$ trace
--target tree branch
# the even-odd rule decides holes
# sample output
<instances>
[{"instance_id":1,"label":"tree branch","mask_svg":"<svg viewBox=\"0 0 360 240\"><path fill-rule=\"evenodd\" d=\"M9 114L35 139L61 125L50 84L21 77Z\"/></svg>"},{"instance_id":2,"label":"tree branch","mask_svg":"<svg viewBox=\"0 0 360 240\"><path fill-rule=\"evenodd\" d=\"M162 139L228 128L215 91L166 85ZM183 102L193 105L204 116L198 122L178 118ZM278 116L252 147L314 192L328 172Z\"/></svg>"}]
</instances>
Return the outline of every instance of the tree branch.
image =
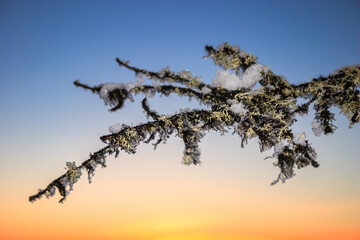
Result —
<instances>
[{"instance_id":1,"label":"tree branch","mask_svg":"<svg viewBox=\"0 0 360 240\"><path fill-rule=\"evenodd\" d=\"M220 85L202 83L199 77L195 77L186 70L176 74L168 68L155 72L149 71L131 66L128 62L117 59L118 64L136 73L138 80L129 84L115 83L109 83L91 87L76 80L74 85L99 95L107 105L113 106L109 111L115 111L121 108L126 100L133 100L133 94L145 94L142 104L145 114L154 120L134 126L123 125L117 128L111 128L112 134L99 137L107 145L93 154L80 165L76 167L75 162L67 162L67 172L54 180L44 189L40 189L38 193L28 198L32 202L44 196L49 197L54 195L57 188L62 197L59 202L64 201L81 175L82 170L86 170L90 183L97 166L106 167L106 157L115 153L116 158L121 150L131 155L136 153L137 146L142 142L147 143L153 142L154 148L163 143L173 134L182 139L185 145L182 164L200 164L199 143L208 131L213 130L224 134L231 128L241 139L241 147L250 139L257 137L261 151L273 148L274 152L271 157L276 159L274 165L280 167L280 174L274 182L283 181L293 176L295 167L300 168L308 166L318 167L315 151L305 138L305 133L293 133L291 127L296 120L296 114L304 115L308 113L310 104L314 104L315 114L315 121L312 125L313 130L316 135L333 133L336 127L333 123L335 115L328 110L333 106L340 108L342 112L350 120L350 127L354 124L360 122L360 65L343 67L327 77L320 77L308 82L297 84L291 84L283 77L276 75L268 68L256 62L257 58L236 46L225 43L215 48L206 45L207 56L212 58L215 64L226 70L219 72ZM156 93L167 96L173 93L195 99L211 109L182 110L172 115L160 115L155 110L151 110L146 98ZM143 85L144 76L151 80L158 81L162 84ZM297 98L309 99L305 104L297 104ZM249 87L254 85L258 82L262 86L256 89ZM235 81L249 81L246 85ZM174 85L172 83L184 85L182 87ZM234 70L236 74L229 73Z\"/></svg>"}]
</instances>

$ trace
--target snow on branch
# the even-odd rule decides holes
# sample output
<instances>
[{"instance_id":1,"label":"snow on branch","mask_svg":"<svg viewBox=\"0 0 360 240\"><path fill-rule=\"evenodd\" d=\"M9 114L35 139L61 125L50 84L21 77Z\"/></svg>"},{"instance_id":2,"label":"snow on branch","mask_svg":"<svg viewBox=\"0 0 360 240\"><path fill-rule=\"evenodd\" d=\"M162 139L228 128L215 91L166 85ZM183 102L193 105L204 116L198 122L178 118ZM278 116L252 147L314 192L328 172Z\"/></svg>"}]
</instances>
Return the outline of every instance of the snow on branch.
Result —
<instances>
[{"instance_id":1,"label":"snow on branch","mask_svg":"<svg viewBox=\"0 0 360 240\"><path fill-rule=\"evenodd\" d=\"M240 137L243 148L250 138L258 138L261 152L273 148L274 152L271 158L275 158L274 165L280 168L279 175L273 184L279 181L283 181L294 176L294 169L309 166L318 167L315 150L306 138L305 133L293 133L291 128L297 116L307 114L310 106L314 106L315 114L312 130L317 137L323 134L332 134L336 128L334 124L334 114L329 110L334 106L338 107L341 111L350 121L350 127L359 122L360 96L359 88L360 84L360 65L346 66L325 77L315 78L308 82L297 84L290 84L284 77L277 75L268 67L257 62L257 58L236 46L232 46L228 43L224 43L216 48L209 46L204 47L207 53L206 58L210 57L221 69L217 70L216 75L210 84L203 83L200 77L194 76L187 70L176 73L172 71L167 67L157 71L150 71L131 66L128 61L116 59L118 65L134 72L136 76L136 81L125 84L121 83L106 83L91 87L76 80L75 86L91 91L99 96L105 104L111 106L110 111L116 111L122 108L127 100L133 101L134 96L140 94L144 96L142 107L146 115L153 120L133 126L117 124L109 127L111 134L99 137L106 146L100 150L90 155L88 159L78 166L73 162L67 162L67 172L54 180L44 189L40 189L37 194L28 198L32 202L44 196L53 197L57 188L61 196L60 202L64 201L75 184L82 175L82 171L86 171L90 184L97 166L106 167L106 158L114 154L116 158L121 150L131 154L136 153L137 146L141 143L152 143L155 149L159 143L164 143L172 135L181 138L184 143L183 159L182 163L188 165L192 164L196 165L201 163L199 144L204 136L210 131L217 131L223 134L230 130ZM199 101L207 109L182 109L172 115L163 115L150 108L147 100L156 94L167 97L172 93ZM302 104L297 103L298 98L302 98L308 101ZM146 86L144 81L151 81L154 83Z\"/></svg>"}]
</instances>

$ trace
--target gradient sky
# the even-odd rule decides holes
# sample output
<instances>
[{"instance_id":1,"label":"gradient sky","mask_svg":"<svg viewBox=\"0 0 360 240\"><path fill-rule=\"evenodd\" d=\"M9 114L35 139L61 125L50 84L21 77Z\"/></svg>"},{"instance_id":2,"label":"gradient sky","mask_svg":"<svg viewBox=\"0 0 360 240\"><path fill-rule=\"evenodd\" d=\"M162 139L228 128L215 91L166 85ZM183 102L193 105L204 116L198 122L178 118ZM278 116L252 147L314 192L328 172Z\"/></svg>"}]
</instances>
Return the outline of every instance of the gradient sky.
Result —
<instances>
[{"instance_id":1,"label":"gradient sky","mask_svg":"<svg viewBox=\"0 0 360 240\"><path fill-rule=\"evenodd\" d=\"M211 61L202 59L207 44L216 46L226 41L256 55L261 63L268 65L277 74L283 75L292 83L311 80L311 78L329 74L341 66L360 63L360 1L98 1L21 1L0 0L0 236L2 240L82 239L163 240L225 240L360 239L360 126L349 129L347 119L341 115L336 115L338 129L334 135L316 138L311 131L312 112L294 125L295 132L305 132L317 150L320 167L316 169L310 167L297 171L297 176L286 183L270 186L279 171L269 160L262 160L272 152L260 153L255 139L244 148L240 149L240 138L230 135L208 134L201 143L202 166L185 166L181 164L183 147L179 139L173 138L154 152L151 146L141 145L135 155L120 154L117 159L108 158L108 168L97 170L92 184L88 184L85 175L76 185L64 204L58 204L59 194L51 199L42 199L32 204L27 201L28 197L63 173L66 161L82 162L93 152L104 146L99 137L108 133L108 126L118 123L136 124L145 121L140 104L141 98L136 98L134 103L127 102L123 110L110 114L99 97L75 87L72 83L76 78L91 85L107 82L128 82L134 80L134 74L117 66L115 58L130 60L133 65L156 71L168 65L177 72L187 68L195 75L203 76L203 81L210 83L217 69ZM184 106L197 107L195 103L172 96L151 99L150 105L160 113L172 113Z\"/></svg>"}]
</instances>

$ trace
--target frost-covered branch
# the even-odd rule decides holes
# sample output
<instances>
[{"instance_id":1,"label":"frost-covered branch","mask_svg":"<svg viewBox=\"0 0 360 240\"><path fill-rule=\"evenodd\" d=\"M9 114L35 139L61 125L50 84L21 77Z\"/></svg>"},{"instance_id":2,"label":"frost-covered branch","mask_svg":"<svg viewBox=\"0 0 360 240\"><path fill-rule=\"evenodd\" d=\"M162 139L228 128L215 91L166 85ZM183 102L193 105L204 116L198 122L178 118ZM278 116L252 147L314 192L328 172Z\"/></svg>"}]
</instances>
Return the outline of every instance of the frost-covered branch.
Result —
<instances>
[{"instance_id":1,"label":"frost-covered branch","mask_svg":"<svg viewBox=\"0 0 360 240\"><path fill-rule=\"evenodd\" d=\"M29 197L29 201L33 202L38 199L40 199L44 194L48 198L54 196L56 188L57 188L59 192L62 197L59 202L61 203L65 200L67 195L68 195L70 190L73 190L73 184L75 184L81 176L84 169L88 172L88 179L91 184L91 178L94 174L95 168L99 165L106 168L106 155L111 155L113 152L108 145L100 150L91 155L89 159L83 162L80 166L76 167L75 162L67 162L66 164L68 171L64 174L54 180L44 189L39 189L38 193L34 195Z\"/></svg>"},{"instance_id":2,"label":"frost-covered branch","mask_svg":"<svg viewBox=\"0 0 360 240\"><path fill-rule=\"evenodd\" d=\"M192 75L189 71L185 70L178 73L172 72L169 67L164 68L157 72L141 69L130 65L129 62L116 59L119 65L128 69L135 73L137 80L126 84L120 83L110 83L102 84L92 87L75 80L74 85L99 95L106 105L111 107L110 111L116 111L123 107L126 100L133 101L134 95L143 94L142 107L146 115L153 120L133 126L122 124L112 125L109 129L111 134L100 137L106 146L93 154L78 167L74 162L67 162L67 172L53 181L44 189L28 199L34 201L44 195L48 197L54 196L56 187L62 197L60 202L64 201L75 183L81 176L82 171L86 169L90 183L98 164L105 168L107 156L114 154L116 158L121 150L131 154L136 153L137 146L141 143L152 143L155 149L161 143L165 143L168 138L173 135L182 139L184 143L183 164L200 164L200 155L199 144L202 138L210 131L217 131L223 134L229 131L240 136L242 148L252 138L257 138L261 151L273 149L274 153L270 157L276 159L274 165L280 168L280 173L278 177L273 183L291 178L294 174L294 169L309 166L318 167L315 150L307 140L305 133L293 133L291 128L298 115L307 114L310 106L314 104L315 116L312 129L316 136L333 133L336 128L334 124L334 115L329 109L334 106L338 107L341 111L350 121L350 127L359 122L360 98L359 90L360 80L360 65L343 67L326 77L320 77L308 82L297 84L290 84L284 77L277 75L268 67L257 62L257 58L236 46L232 46L225 42L218 47L206 46L207 58L211 57L215 64L223 68L218 70L210 85L202 82L200 77ZM195 99L207 108L201 109L182 109L172 115L163 115L150 108L148 101L156 93L168 97L171 93ZM302 105L298 103L299 97L306 100ZM144 81L152 81L152 85L144 85Z\"/></svg>"}]
</instances>

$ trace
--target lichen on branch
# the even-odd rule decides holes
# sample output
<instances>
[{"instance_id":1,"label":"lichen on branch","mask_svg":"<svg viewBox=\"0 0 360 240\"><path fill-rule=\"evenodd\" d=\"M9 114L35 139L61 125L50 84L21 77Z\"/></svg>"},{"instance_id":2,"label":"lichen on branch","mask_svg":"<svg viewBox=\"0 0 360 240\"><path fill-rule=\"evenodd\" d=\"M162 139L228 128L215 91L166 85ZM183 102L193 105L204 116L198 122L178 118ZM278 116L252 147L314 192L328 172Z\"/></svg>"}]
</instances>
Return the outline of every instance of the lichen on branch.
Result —
<instances>
[{"instance_id":1,"label":"lichen on branch","mask_svg":"<svg viewBox=\"0 0 360 240\"><path fill-rule=\"evenodd\" d=\"M335 106L349 119L350 127L359 122L360 96L359 92L360 78L360 65L345 66L326 77L322 76L303 83L291 84L282 76L277 75L268 67L257 62L257 58L236 46L232 46L228 43L224 43L217 47L206 46L206 58L211 58L219 68L211 84L203 82L199 76L193 76L187 69L176 74L167 67L154 72L132 66L128 61L116 59L120 67L124 67L135 73L137 80L126 84L120 83L106 83L92 87L77 80L74 82L75 86L91 91L102 99L112 112L121 109L127 100L133 101L135 95L143 95L142 107L149 121L135 126L117 124L109 127L111 134L99 137L106 146L93 154L77 167L74 162L67 162L67 172L51 182L48 186L29 198L32 202L44 196L53 197L57 188L62 197L59 202L64 201L85 169L90 183L97 166L106 167L106 158L114 154L116 158L121 150L129 154L135 154L139 143L152 143L155 149L161 143L166 143L167 139L173 135L182 139L184 147L182 164L201 164L199 144L204 136L210 131L216 131L224 134L230 131L240 137L243 148L250 138L257 138L261 151L273 149L274 153L270 157L275 159L274 165L280 168L280 174L273 183L285 180L294 176L294 169L309 166L318 167L315 150L306 138L305 133L294 133L291 128L297 117L308 113L310 105L314 105L315 115L312 128L315 135L330 134L335 132L334 115L330 110ZM157 94L168 97L172 94L197 100L205 108L201 109L181 109L173 115L160 114L151 108L147 100ZM298 103L299 98L305 99L305 103ZM153 84L143 84L148 80Z\"/></svg>"}]
</instances>

